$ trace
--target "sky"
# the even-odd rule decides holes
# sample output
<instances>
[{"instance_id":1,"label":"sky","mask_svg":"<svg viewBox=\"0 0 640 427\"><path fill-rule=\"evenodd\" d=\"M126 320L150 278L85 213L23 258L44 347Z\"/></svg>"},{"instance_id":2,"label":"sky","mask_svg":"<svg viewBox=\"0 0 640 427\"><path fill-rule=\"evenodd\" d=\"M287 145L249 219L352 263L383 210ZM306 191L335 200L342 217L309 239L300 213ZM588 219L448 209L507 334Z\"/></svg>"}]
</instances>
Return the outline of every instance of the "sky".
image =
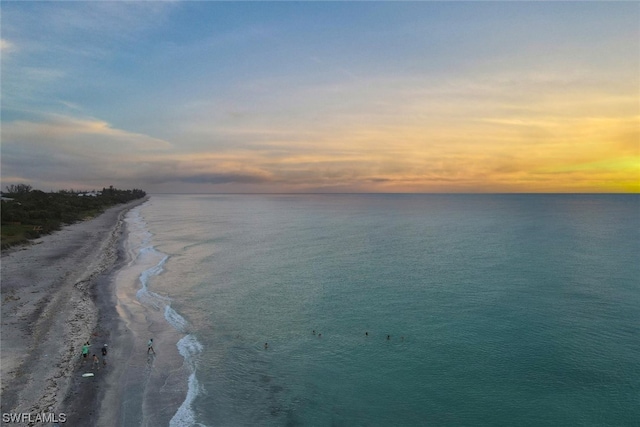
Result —
<instances>
[{"instance_id":1,"label":"sky","mask_svg":"<svg viewBox=\"0 0 640 427\"><path fill-rule=\"evenodd\" d=\"M22 182L44 191L100 189L104 187L139 188L148 192L221 193L390 192L443 193L640 192L640 2L221 2L197 1L23 2L1 1L0 53L1 101L1 187Z\"/></svg>"}]
</instances>

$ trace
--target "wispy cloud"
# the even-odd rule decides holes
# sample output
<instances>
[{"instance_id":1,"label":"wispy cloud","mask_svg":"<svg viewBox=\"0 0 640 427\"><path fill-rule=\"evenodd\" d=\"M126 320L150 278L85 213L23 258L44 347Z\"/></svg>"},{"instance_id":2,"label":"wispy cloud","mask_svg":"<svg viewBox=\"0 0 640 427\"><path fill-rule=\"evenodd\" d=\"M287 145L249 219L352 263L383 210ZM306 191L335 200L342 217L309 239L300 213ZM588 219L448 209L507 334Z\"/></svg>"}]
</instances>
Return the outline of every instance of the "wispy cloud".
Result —
<instances>
[{"instance_id":1,"label":"wispy cloud","mask_svg":"<svg viewBox=\"0 0 640 427\"><path fill-rule=\"evenodd\" d=\"M122 150L135 152L159 150L166 150L172 146L168 142L145 135L114 128L108 123L103 120L80 118L58 115L47 115L43 121L15 121L4 125L2 130L3 142L8 144L17 143L23 144L28 141L32 143L50 147L53 145L57 148L90 146L100 144L102 150L117 153ZM91 140L92 136L98 143Z\"/></svg>"},{"instance_id":2,"label":"wispy cloud","mask_svg":"<svg viewBox=\"0 0 640 427\"><path fill-rule=\"evenodd\" d=\"M0 39L0 51L3 55L16 50L16 46L12 43L9 41L5 39Z\"/></svg>"},{"instance_id":3,"label":"wispy cloud","mask_svg":"<svg viewBox=\"0 0 640 427\"><path fill-rule=\"evenodd\" d=\"M44 3L12 2L3 5L3 60L2 111L2 176L47 183L74 181L86 185L107 181L159 191L500 191L596 190L600 188L622 188L638 176L632 170L638 159L638 58L627 54L638 47L638 24L627 16L624 4L473 4L451 7L448 3L314 4L267 3L250 7L233 3L135 2ZM504 10L510 18L507 22L498 12ZM577 22L575 10L586 20ZM336 20L340 11L350 13Z\"/></svg>"},{"instance_id":4,"label":"wispy cloud","mask_svg":"<svg viewBox=\"0 0 640 427\"><path fill-rule=\"evenodd\" d=\"M65 179L84 177L88 182L123 178L131 175L131 170L136 168L135 164L147 155L164 152L172 148L170 144L166 141L146 135L114 128L106 122L101 120L57 115L48 115L43 120L35 121L19 120L3 124L1 132L2 138L2 164L3 174L19 177L26 181L53 182L57 180L53 171L63 172Z\"/></svg>"}]
</instances>

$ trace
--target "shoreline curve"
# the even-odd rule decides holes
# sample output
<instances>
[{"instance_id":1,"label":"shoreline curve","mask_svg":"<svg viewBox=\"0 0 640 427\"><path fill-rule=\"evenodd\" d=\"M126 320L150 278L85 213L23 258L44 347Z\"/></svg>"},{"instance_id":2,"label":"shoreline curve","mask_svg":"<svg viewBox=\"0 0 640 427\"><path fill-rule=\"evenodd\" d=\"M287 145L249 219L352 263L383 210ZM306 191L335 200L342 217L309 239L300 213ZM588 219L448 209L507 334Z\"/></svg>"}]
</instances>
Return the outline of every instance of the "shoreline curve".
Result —
<instances>
[{"instance_id":1,"label":"shoreline curve","mask_svg":"<svg viewBox=\"0 0 640 427\"><path fill-rule=\"evenodd\" d=\"M2 413L64 414L69 425L88 425L97 415L103 393L113 381L116 369L108 365L91 378L81 378L81 372L92 372L91 362L82 362L81 349L84 342L91 341L90 354L98 354L102 344L113 339L126 340L126 334L115 309L115 293L109 278L125 261L122 247L124 231L124 215L131 209L146 202L148 197L112 207L93 219L69 225L54 233L40 237L29 244L3 252L1 259L1 326L0 345L1 409ZM29 423L28 425L49 425L40 423Z\"/></svg>"}]
</instances>

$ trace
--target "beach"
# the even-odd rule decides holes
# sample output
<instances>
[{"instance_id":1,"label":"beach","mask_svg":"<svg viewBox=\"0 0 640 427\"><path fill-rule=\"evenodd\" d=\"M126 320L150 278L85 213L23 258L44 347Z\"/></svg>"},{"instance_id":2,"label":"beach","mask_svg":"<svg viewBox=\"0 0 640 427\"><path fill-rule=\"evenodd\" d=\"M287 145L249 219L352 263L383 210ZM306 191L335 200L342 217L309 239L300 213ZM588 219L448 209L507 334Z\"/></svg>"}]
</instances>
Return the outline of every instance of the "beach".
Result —
<instances>
[{"instance_id":1,"label":"beach","mask_svg":"<svg viewBox=\"0 0 640 427\"><path fill-rule=\"evenodd\" d=\"M131 339L115 308L116 298L111 277L126 258L122 246L125 213L130 209L145 202L147 198L109 208L98 217L68 226L50 235L43 236L24 246L13 248L3 253L1 260L2 275L1 336L1 409L3 414L32 414L30 420L16 425L51 425L52 420L66 421L66 425L97 425L98 410L107 390L117 379L122 370L114 364L102 365L101 345L109 343L108 361L115 359L125 346L119 344ZM89 355L83 363L82 345L88 340L91 344ZM91 357L95 353L100 359L99 370L92 366ZM54 414L47 422L41 422L37 414ZM82 378L84 372L94 373L94 377ZM107 415L106 419L114 419L118 414Z\"/></svg>"}]
</instances>

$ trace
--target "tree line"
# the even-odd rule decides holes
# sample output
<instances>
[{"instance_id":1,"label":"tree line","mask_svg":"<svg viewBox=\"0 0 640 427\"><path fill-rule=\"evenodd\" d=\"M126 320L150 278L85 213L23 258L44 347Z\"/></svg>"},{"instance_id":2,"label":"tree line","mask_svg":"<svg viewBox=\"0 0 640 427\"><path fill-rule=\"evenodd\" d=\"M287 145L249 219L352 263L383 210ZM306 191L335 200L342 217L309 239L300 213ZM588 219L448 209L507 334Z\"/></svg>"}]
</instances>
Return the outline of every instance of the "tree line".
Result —
<instances>
[{"instance_id":1,"label":"tree line","mask_svg":"<svg viewBox=\"0 0 640 427\"><path fill-rule=\"evenodd\" d=\"M58 230L64 225L70 224L101 214L106 208L116 205L145 197L146 193L141 189L125 190L117 189L111 186L100 191L86 191L64 190L46 193L40 190L34 189L29 184L14 184L6 187L6 191L2 192L1 211L1 237L3 249Z\"/></svg>"}]
</instances>

